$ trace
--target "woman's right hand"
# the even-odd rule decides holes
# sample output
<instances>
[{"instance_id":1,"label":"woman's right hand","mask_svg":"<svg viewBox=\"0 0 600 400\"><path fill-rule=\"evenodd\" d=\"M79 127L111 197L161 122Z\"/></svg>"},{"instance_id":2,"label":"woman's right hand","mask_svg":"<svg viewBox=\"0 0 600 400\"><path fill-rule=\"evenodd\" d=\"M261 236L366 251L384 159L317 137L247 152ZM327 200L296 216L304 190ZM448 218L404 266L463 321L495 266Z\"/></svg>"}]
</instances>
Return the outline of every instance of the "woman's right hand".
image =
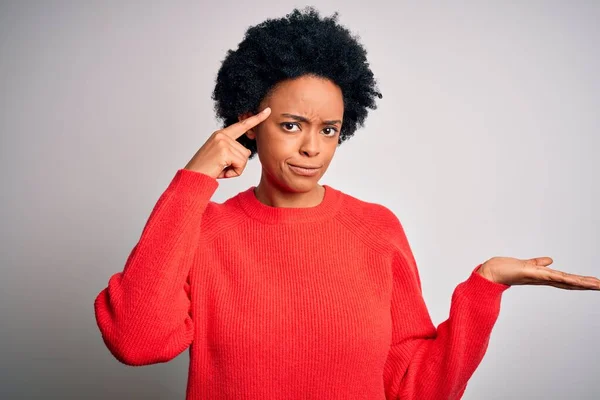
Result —
<instances>
[{"instance_id":1,"label":"woman's right hand","mask_svg":"<svg viewBox=\"0 0 600 400\"><path fill-rule=\"evenodd\" d=\"M187 164L184 169L202 173L217 179L236 177L241 175L251 154L251 151L235 140L244 134L249 130L263 121L270 115L271 109L267 107L259 113L213 133Z\"/></svg>"}]
</instances>

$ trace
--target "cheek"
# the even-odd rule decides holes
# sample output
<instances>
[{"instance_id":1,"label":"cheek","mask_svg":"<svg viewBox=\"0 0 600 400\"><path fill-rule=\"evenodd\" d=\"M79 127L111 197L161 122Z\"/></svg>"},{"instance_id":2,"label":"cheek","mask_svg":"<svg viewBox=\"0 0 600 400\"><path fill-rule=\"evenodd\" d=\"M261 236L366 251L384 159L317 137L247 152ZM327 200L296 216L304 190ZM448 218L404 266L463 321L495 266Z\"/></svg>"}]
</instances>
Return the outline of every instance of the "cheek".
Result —
<instances>
[{"instance_id":1,"label":"cheek","mask_svg":"<svg viewBox=\"0 0 600 400\"><path fill-rule=\"evenodd\" d=\"M328 163L330 162L334 155L338 147L337 138L336 138L334 142L332 139L332 143L328 143L327 150L327 155Z\"/></svg>"},{"instance_id":2,"label":"cheek","mask_svg":"<svg viewBox=\"0 0 600 400\"><path fill-rule=\"evenodd\" d=\"M262 164L270 169L279 169L279 165L287 159L289 158L289 148L291 147L289 142L286 138L271 132L264 132L257 138L258 152L258 156Z\"/></svg>"},{"instance_id":3,"label":"cheek","mask_svg":"<svg viewBox=\"0 0 600 400\"><path fill-rule=\"evenodd\" d=\"M287 136L279 134L276 134L265 138L264 148L269 158L274 162L281 162L286 160L290 158L294 151L297 151L297 145L296 141L293 136Z\"/></svg>"}]
</instances>

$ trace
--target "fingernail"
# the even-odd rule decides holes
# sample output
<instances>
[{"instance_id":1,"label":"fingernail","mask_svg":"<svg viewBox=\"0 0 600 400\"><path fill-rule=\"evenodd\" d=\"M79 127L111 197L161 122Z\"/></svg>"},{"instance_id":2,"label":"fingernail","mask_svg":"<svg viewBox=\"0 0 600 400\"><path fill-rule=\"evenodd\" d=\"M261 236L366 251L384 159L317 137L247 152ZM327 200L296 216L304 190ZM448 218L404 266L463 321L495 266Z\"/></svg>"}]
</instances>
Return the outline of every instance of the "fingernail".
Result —
<instances>
[{"instance_id":1,"label":"fingernail","mask_svg":"<svg viewBox=\"0 0 600 400\"><path fill-rule=\"evenodd\" d=\"M270 107L267 107L261 112L266 113L270 111Z\"/></svg>"}]
</instances>

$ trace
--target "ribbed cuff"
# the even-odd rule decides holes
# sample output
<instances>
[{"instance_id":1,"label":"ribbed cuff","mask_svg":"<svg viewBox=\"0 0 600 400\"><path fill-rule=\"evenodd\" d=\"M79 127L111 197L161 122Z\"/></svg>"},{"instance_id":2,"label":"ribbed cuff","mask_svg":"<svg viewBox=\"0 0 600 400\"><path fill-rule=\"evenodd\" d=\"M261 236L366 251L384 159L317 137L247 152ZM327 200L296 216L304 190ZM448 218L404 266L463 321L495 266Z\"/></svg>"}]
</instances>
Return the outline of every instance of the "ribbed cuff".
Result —
<instances>
[{"instance_id":1,"label":"ribbed cuff","mask_svg":"<svg viewBox=\"0 0 600 400\"><path fill-rule=\"evenodd\" d=\"M173 178L167 190L175 190L184 195L189 195L199 200L210 200L220 183L215 179L203 173L184 169L179 169Z\"/></svg>"},{"instance_id":2,"label":"ribbed cuff","mask_svg":"<svg viewBox=\"0 0 600 400\"><path fill-rule=\"evenodd\" d=\"M463 284L461 295L475 301L482 302L485 302L487 298L493 300L498 298L511 286L491 281L477 272L482 264L478 264L474 269L469 277Z\"/></svg>"}]
</instances>

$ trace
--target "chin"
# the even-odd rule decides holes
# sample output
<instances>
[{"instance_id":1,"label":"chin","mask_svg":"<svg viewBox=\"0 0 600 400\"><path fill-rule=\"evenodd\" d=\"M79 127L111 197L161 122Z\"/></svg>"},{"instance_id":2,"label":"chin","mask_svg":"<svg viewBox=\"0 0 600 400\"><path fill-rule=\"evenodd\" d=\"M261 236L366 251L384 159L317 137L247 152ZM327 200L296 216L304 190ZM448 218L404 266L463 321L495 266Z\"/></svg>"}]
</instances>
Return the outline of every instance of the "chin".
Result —
<instances>
[{"instance_id":1,"label":"chin","mask_svg":"<svg viewBox=\"0 0 600 400\"><path fill-rule=\"evenodd\" d=\"M289 192L301 193L310 192L316 188L320 179L320 176L317 176L308 178L297 177L293 177L285 180L282 186L286 188Z\"/></svg>"}]
</instances>

